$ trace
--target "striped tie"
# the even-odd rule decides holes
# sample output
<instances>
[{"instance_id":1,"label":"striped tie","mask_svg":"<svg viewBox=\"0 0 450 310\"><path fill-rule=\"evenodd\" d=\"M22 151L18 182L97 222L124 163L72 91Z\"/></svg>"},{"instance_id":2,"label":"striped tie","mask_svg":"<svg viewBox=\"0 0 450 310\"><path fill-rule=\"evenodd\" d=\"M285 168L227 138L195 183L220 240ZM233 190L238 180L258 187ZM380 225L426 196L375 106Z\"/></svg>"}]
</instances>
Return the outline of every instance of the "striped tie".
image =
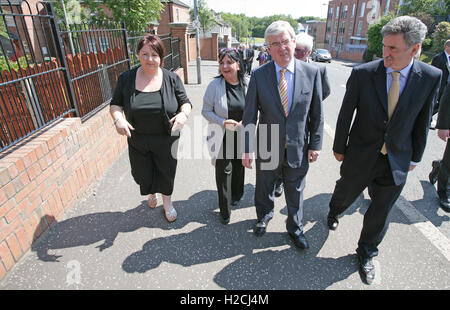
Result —
<instances>
[{"instance_id":1,"label":"striped tie","mask_svg":"<svg viewBox=\"0 0 450 310\"><path fill-rule=\"evenodd\" d=\"M390 120L398 102L399 96L400 86L399 82L400 72L395 72L395 71L390 73L393 79L388 95L388 119L390 122ZM387 153L386 144L384 143L380 152L384 155L388 154Z\"/></svg>"},{"instance_id":2,"label":"striped tie","mask_svg":"<svg viewBox=\"0 0 450 310\"><path fill-rule=\"evenodd\" d=\"M289 112L288 107L287 87L287 82L284 75L286 71L286 69L283 69L279 72L281 72L281 74L278 87L279 87L279 89L281 100L285 113L286 117L287 117Z\"/></svg>"}]
</instances>

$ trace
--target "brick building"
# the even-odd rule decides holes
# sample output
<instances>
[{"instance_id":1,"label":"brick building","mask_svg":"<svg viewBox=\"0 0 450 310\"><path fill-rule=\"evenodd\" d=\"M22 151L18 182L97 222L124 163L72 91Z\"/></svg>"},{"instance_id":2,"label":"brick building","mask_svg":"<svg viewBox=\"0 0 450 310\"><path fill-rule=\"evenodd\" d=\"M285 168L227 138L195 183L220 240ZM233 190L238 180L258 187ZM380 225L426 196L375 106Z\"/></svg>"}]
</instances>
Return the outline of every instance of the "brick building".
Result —
<instances>
[{"instance_id":1,"label":"brick building","mask_svg":"<svg viewBox=\"0 0 450 310\"><path fill-rule=\"evenodd\" d=\"M310 20L305 22L306 28L306 32L314 38L314 48L324 48L325 33L326 27L326 22L324 21L314 20Z\"/></svg>"},{"instance_id":2,"label":"brick building","mask_svg":"<svg viewBox=\"0 0 450 310\"><path fill-rule=\"evenodd\" d=\"M328 5L328 12L325 36L325 46L330 52L334 58L344 59L354 61L363 61L363 56L364 52L367 47L367 30L370 25L378 21L380 17L386 15L391 11L395 11L398 4L404 2L400 0L331 0Z\"/></svg>"},{"instance_id":3,"label":"brick building","mask_svg":"<svg viewBox=\"0 0 450 310\"><path fill-rule=\"evenodd\" d=\"M170 33L170 28L169 23L186 23L190 24L191 23L189 11L190 10L190 6L178 0L161 0L161 2L164 6L164 10L161 13L159 21L158 19L159 26L158 24L157 34L161 35Z\"/></svg>"}]
</instances>

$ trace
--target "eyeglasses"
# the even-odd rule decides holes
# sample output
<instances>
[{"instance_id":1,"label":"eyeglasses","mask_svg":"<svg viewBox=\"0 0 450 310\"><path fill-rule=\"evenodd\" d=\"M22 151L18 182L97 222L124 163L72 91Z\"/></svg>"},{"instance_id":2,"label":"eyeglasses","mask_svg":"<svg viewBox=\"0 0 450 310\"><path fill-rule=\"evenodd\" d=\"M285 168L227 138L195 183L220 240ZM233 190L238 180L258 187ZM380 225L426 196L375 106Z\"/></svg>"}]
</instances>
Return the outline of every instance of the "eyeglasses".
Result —
<instances>
[{"instance_id":1,"label":"eyeglasses","mask_svg":"<svg viewBox=\"0 0 450 310\"><path fill-rule=\"evenodd\" d=\"M285 46L289 45L292 41L291 39L286 39L286 40L279 42L273 42L269 44L269 47L272 48L280 48L282 45Z\"/></svg>"}]
</instances>

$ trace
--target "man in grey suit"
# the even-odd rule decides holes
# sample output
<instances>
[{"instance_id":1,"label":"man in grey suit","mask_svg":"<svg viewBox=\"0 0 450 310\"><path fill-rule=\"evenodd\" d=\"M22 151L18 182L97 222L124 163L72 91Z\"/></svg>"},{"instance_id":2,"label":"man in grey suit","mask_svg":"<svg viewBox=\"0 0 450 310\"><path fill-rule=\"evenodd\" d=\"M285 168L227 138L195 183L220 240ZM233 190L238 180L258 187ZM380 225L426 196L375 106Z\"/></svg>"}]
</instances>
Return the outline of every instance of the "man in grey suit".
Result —
<instances>
[{"instance_id":1,"label":"man in grey suit","mask_svg":"<svg viewBox=\"0 0 450 310\"><path fill-rule=\"evenodd\" d=\"M310 62L309 54L311 54L313 46L313 37L306 33L302 32L296 36L296 45L294 55L295 58L302 61L316 65L315 63ZM330 84L328 79L327 74L326 66L318 66L321 75L322 91L322 100L325 100L330 94ZM282 195L283 189L282 177L281 176L276 180L275 197L279 197Z\"/></svg>"},{"instance_id":2,"label":"man in grey suit","mask_svg":"<svg viewBox=\"0 0 450 310\"><path fill-rule=\"evenodd\" d=\"M329 205L330 209L327 222L329 228L334 231L338 225L338 216L346 210L367 187L371 202L364 216L363 226L356 251L358 259L361 278L367 284L371 284L375 277L375 269L371 259L378 255L378 248L388 228L388 216L405 184L408 172L420 162L425 148L433 106L437 96L441 77L441 71L414 58L427 32L426 26L415 17L403 16L393 19L382 28L383 44L383 59L370 62L354 68L347 82L346 91L338 117L333 147L335 158L342 163L340 170L341 177L337 182Z\"/></svg>"},{"instance_id":3,"label":"man in grey suit","mask_svg":"<svg viewBox=\"0 0 450 310\"><path fill-rule=\"evenodd\" d=\"M286 228L296 247L303 249L308 248L308 243L304 235L302 222L303 212L303 190L305 186L305 177L309 167L309 162L316 161L322 145L323 127L322 94L320 73L317 67L294 59L295 39L295 33L290 24L284 21L275 21L267 28L265 34L265 40L273 60L254 71L251 77L246 99L243 118L243 125L249 136L253 136L259 113L256 154L256 177L255 204L257 216L257 222L254 228L254 232L257 236L261 236L265 233L267 225L274 213L274 192L276 179L281 174L283 178L288 214ZM252 137L246 137L245 142L245 152L242 159L243 165L250 169L253 159L251 145ZM268 146L270 151L266 152Z\"/></svg>"}]
</instances>

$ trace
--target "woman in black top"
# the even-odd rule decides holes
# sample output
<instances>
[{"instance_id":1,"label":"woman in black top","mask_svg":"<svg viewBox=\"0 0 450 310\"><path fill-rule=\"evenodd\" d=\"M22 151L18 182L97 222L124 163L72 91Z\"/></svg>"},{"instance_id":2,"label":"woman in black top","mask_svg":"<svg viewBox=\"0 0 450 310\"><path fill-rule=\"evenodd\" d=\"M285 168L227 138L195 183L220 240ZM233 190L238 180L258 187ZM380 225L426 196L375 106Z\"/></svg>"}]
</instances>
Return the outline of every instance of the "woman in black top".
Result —
<instances>
[{"instance_id":1,"label":"woman in black top","mask_svg":"<svg viewBox=\"0 0 450 310\"><path fill-rule=\"evenodd\" d=\"M243 195L244 187L244 168L241 162L241 151L242 127L241 123L245 102L245 96L248 82L243 65L238 52L233 49L222 49L219 54L219 64L220 76L216 77L208 86L203 99L203 104L202 115L207 119L210 124L210 133L208 136L208 142L215 167L215 173L218 192L219 206L222 223L228 224L230 220L231 206L236 205ZM212 141L217 138L220 141Z\"/></svg>"},{"instance_id":2,"label":"woman in black top","mask_svg":"<svg viewBox=\"0 0 450 310\"><path fill-rule=\"evenodd\" d=\"M164 45L156 35L147 35L138 44L137 51L141 66L122 73L119 77L110 106L110 110L117 132L128 137L128 145L131 170L134 179L140 187L141 196L149 194L148 205L153 208L158 204L156 193L161 193L166 218L170 223L176 220L177 215L171 200L177 163L176 154L172 154L172 144L178 142L179 132L183 127L191 111L192 106L187 96L181 79L174 73L163 68L164 52ZM175 153L178 147L173 147Z\"/></svg>"}]
</instances>

